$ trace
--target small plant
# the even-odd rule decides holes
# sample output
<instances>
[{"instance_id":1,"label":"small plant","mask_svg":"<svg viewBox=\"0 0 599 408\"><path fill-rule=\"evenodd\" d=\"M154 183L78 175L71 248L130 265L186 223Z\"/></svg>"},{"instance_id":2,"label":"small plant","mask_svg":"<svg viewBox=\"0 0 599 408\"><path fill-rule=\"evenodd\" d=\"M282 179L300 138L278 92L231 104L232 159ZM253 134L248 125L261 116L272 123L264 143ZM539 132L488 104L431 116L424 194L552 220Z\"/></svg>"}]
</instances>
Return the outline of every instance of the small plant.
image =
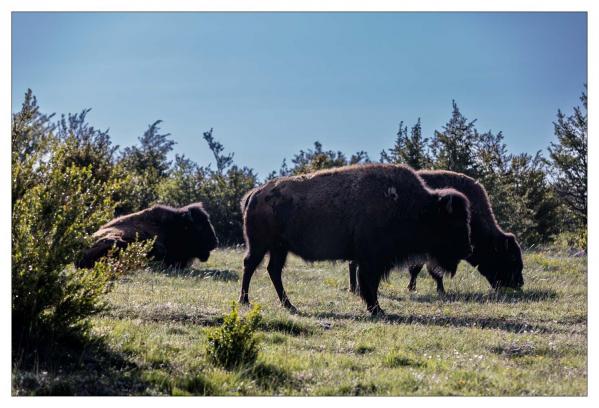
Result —
<instances>
[{"instance_id":1,"label":"small plant","mask_svg":"<svg viewBox=\"0 0 599 408\"><path fill-rule=\"evenodd\" d=\"M563 232L559 234L554 238L553 245L552 249L568 253L580 253L578 252L586 253L587 247L587 231L586 227L575 231Z\"/></svg>"},{"instance_id":2,"label":"small plant","mask_svg":"<svg viewBox=\"0 0 599 408\"><path fill-rule=\"evenodd\" d=\"M372 346L364 344L360 344L355 348L355 352L358 354L366 354L371 352L375 350L376 349Z\"/></svg>"},{"instance_id":3,"label":"small plant","mask_svg":"<svg viewBox=\"0 0 599 408\"><path fill-rule=\"evenodd\" d=\"M120 249L115 246L109 252L106 257L101 259L102 266L107 268L109 277L112 279L118 278L128 272L142 269L146 267L151 258L149 254L153 247L156 237L148 240L139 240L137 233L136 240L132 242L124 249Z\"/></svg>"},{"instance_id":4,"label":"small plant","mask_svg":"<svg viewBox=\"0 0 599 408\"><path fill-rule=\"evenodd\" d=\"M383 361L383 365L388 368L409 367L420 367L426 364L423 362L413 358L410 356L400 352L394 351L385 356Z\"/></svg>"},{"instance_id":5,"label":"small plant","mask_svg":"<svg viewBox=\"0 0 599 408\"><path fill-rule=\"evenodd\" d=\"M224 320L221 326L208 335L208 346L207 351L208 357L212 362L225 368L230 369L245 365L251 365L256 361L258 353L258 340L255 336L255 331L261 320L260 307L256 304L245 317L239 317L237 304L233 303L231 312L224 316Z\"/></svg>"}]
</instances>

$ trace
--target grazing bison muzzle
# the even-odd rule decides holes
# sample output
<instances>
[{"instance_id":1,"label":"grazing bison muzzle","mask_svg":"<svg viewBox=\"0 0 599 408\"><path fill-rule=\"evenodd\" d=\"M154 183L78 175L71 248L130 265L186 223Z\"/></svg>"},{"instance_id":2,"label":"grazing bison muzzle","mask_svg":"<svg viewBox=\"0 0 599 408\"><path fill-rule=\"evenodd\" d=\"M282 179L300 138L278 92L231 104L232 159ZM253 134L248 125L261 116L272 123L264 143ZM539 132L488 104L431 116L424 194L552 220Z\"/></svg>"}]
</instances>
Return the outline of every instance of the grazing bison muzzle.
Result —
<instances>
[{"instance_id":1,"label":"grazing bison muzzle","mask_svg":"<svg viewBox=\"0 0 599 408\"><path fill-rule=\"evenodd\" d=\"M371 164L318 171L307 175L278 178L248 192L241 201L244 223L244 234L247 250L245 257L240 302L249 303L249 285L253 273L268 251L270 257L267 269L280 300L285 307L295 310L284 290L281 275L288 253L292 252L309 261L334 260L355 260L359 266L358 280L361 288L360 293L372 315L382 313L377 298L378 287L381 279L386 277L393 266L416 259L428 261L442 269L454 269L460 259L469 255L471 251L469 235L469 201L463 194L451 189L435 191L429 189L411 168L397 165Z\"/></svg>"},{"instance_id":2,"label":"grazing bison muzzle","mask_svg":"<svg viewBox=\"0 0 599 408\"><path fill-rule=\"evenodd\" d=\"M130 243L137 239L144 240L156 238L152 249L149 254L154 260L161 261L167 266L182 267L190 265L194 258L198 258L202 261L206 261L210 255L210 251L216 248L218 241L208 216L201 203L195 203L178 209L160 205L156 205L150 208L114 219L100 228L93 236L96 240L92 247L84 252L77 266L88 268L92 267L98 259L108 254L112 247L124 248Z\"/></svg>"},{"instance_id":3,"label":"grazing bison muzzle","mask_svg":"<svg viewBox=\"0 0 599 408\"><path fill-rule=\"evenodd\" d=\"M492 247L488 248L488 252L479 258L473 257L473 262L478 262L478 267L479 271L488 281L492 287L497 289L504 287L518 289L522 287L524 283L522 272L523 268L523 264L521 250L513 234L508 233L503 236L496 237L493 242Z\"/></svg>"},{"instance_id":4,"label":"grazing bison muzzle","mask_svg":"<svg viewBox=\"0 0 599 408\"><path fill-rule=\"evenodd\" d=\"M523 265L521 249L514 235L503 231L496 222L487 193L483 186L475 180L465 175L449 171L438 171L422 170L417 172L424 181L428 187L435 189L452 188L464 194L469 199L471 216L470 222L473 250L472 255L463 258L472 265L478 268L479 272L485 277L493 288L507 287L517 289L523 286ZM408 289L412 291L416 289L416 279L423 265L419 262L409 267L411 277ZM434 271L435 266L428 264L427 268L436 282L438 292L444 293L443 277ZM356 292L356 272L357 266L355 262L350 264L350 290ZM455 269L445 268L453 276Z\"/></svg>"}]
</instances>

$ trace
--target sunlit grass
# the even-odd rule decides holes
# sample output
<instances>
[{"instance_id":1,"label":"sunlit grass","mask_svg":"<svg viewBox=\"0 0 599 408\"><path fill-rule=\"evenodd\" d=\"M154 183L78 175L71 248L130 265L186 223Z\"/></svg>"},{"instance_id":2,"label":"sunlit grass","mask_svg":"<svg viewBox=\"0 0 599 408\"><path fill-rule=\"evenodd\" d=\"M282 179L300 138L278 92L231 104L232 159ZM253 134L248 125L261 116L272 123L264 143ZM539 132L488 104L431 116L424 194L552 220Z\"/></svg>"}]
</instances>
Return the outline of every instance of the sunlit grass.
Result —
<instances>
[{"instance_id":1,"label":"sunlit grass","mask_svg":"<svg viewBox=\"0 0 599 408\"><path fill-rule=\"evenodd\" d=\"M446 278L446 297L437 296L434 282L423 272L418 280L418 293L407 292L408 277L406 271L394 271L389 281L381 284L380 301L388 316L384 319L371 319L360 299L348 292L347 263L306 263L295 257L289 258L283 277L288 295L300 312L294 316L280 306L263 264L255 274L250 289L250 302L261 304L263 320L259 327L260 350L257 364L228 371L210 364L206 355L207 333L222 322L222 316L230 310L231 301L238 299L243 253L239 250L217 250L204 265L197 263L189 271L148 271L134 273L121 280L108 296L109 310L93 319L93 331L104 338L110 349L133 363L140 386L133 394L213 395L584 395L587 391L587 258L553 258L545 254L526 254L525 259L525 286L523 292L494 293L478 271L463 263L454 279Z\"/></svg>"}]
</instances>

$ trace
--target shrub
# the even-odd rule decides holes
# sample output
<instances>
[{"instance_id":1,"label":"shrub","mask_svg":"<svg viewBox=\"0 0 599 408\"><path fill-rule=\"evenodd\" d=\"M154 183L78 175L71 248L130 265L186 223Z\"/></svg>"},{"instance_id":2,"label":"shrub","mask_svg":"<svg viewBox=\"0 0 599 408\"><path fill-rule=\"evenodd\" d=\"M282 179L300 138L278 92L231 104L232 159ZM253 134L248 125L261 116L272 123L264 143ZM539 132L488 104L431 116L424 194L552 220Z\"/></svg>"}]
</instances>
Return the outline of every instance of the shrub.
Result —
<instances>
[{"instance_id":1,"label":"shrub","mask_svg":"<svg viewBox=\"0 0 599 408\"><path fill-rule=\"evenodd\" d=\"M72 159L79 156L80 147L72 137L58 137L53 134L53 126L46 126L46 117L39 113L35 99L28 93L21 111L13 115L12 142L12 320L13 346L18 349L63 337L87 327L87 317L102 308L101 296L108 288L109 281L137 262L146 260L138 255L147 249L147 245L140 244L125 252L117 254L117 258L98 263L92 270L78 270L72 265L83 249L90 244L91 234L102 224L112 218L115 205L113 194L121 183L110 172L109 168L100 176L91 162Z\"/></svg>"},{"instance_id":2,"label":"shrub","mask_svg":"<svg viewBox=\"0 0 599 408\"><path fill-rule=\"evenodd\" d=\"M586 252L587 246L588 233L586 228L584 228L573 231L562 232L555 237L553 243L554 249L566 252L577 252L582 251Z\"/></svg>"},{"instance_id":3,"label":"shrub","mask_svg":"<svg viewBox=\"0 0 599 408\"><path fill-rule=\"evenodd\" d=\"M29 189L13 206L12 223L12 302L13 334L17 336L17 344L35 342L42 332L59 336L64 332L87 327L87 316L101 309L101 295L105 293L109 281L133 267L141 267L151 243L133 245L125 251L119 251L114 258L109 258L88 270L77 270L72 264L83 248L89 244L90 234L110 218L114 205L110 198L111 184L94 181L90 167L79 168L74 165L62 170L55 160L61 159L58 151L44 170L43 182Z\"/></svg>"},{"instance_id":4,"label":"shrub","mask_svg":"<svg viewBox=\"0 0 599 408\"><path fill-rule=\"evenodd\" d=\"M395 351L393 351L385 356L383 360L383 365L386 367L393 368L410 366L415 367L420 367L426 364L424 362L420 361L407 354Z\"/></svg>"},{"instance_id":5,"label":"shrub","mask_svg":"<svg viewBox=\"0 0 599 408\"><path fill-rule=\"evenodd\" d=\"M255 336L255 331L261 320L260 307L255 305L247 315L243 318L239 316L237 305L233 302L231 312L224 316L224 320L221 326L209 334L207 353L209 358L212 362L225 368L230 369L245 365L251 365L256 361L258 353L258 340Z\"/></svg>"}]
</instances>

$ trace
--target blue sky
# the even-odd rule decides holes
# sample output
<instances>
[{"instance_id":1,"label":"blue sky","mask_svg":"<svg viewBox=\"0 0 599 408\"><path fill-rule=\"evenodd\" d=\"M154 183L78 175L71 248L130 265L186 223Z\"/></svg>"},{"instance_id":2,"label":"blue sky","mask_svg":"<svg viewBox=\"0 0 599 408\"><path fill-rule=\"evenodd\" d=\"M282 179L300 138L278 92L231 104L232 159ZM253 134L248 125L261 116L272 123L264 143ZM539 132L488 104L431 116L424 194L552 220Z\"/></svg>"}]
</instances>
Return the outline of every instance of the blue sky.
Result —
<instances>
[{"instance_id":1,"label":"blue sky","mask_svg":"<svg viewBox=\"0 0 599 408\"><path fill-rule=\"evenodd\" d=\"M19 110L26 88L32 88L44 112L68 113L93 108L87 119L96 127L109 129L114 143L124 146L134 144L150 122L162 118L162 131L171 133L177 151L204 165L212 159L201 133L213 126L215 138L234 154L236 163L254 168L262 177L281 164L282 159L310 146L318 139L326 149L340 150L348 154L365 149L377 161L381 150L392 145L399 121L412 125L420 116L426 137L450 118L452 98L456 100L464 116L477 120L478 130L503 131L510 152L533 152L544 150L553 139L553 121L558 108L569 113L578 100L587 76L587 16L583 13L55 13L12 13L12 110Z\"/></svg>"}]
</instances>

